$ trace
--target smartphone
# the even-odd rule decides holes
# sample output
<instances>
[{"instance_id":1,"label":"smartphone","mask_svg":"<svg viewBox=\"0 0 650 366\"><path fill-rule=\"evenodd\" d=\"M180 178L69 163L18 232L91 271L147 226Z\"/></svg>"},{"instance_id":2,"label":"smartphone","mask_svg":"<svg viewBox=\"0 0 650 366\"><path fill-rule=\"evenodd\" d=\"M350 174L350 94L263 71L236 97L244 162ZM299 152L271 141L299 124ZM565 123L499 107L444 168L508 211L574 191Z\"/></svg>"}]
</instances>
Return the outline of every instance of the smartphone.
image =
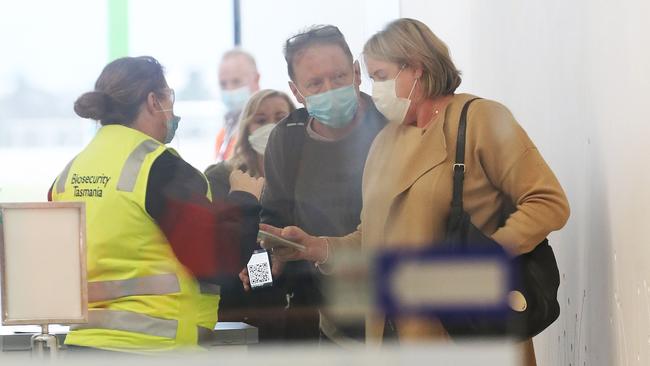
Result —
<instances>
[{"instance_id":1,"label":"smartphone","mask_svg":"<svg viewBox=\"0 0 650 366\"><path fill-rule=\"evenodd\" d=\"M247 269L248 271L250 284L252 289L255 289L272 286L273 282L272 277L271 267L268 254L265 250L261 249L255 251L247 264Z\"/></svg>"},{"instance_id":2,"label":"smartphone","mask_svg":"<svg viewBox=\"0 0 650 366\"><path fill-rule=\"evenodd\" d=\"M291 241L283 238L262 230L259 230L257 236L258 240L263 241L264 245L263 244L264 248L268 249L276 247L287 247L295 249L305 253L306 249L304 245L297 243Z\"/></svg>"}]
</instances>

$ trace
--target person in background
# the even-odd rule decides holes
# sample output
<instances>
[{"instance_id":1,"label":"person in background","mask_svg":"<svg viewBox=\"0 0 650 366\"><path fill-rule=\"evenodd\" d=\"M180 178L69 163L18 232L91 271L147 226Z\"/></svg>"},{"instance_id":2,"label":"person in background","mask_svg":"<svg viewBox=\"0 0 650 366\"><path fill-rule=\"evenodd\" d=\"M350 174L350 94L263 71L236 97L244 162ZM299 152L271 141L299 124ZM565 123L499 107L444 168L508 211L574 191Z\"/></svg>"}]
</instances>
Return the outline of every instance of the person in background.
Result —
<instances>
[{"instance_id":1,"label":"person in background","mask_svg":"<svg viewBox=\"0 0 650 366\"><path fill-rule=\"evenodd\" d=\"M272 131L264 159L266 184L263 192L261 219L264 223L280 227L295 225L302 227L312 235L340 236L354 230L359 223L361 207L361 181L363 168L369 149L375 137L386 124L384 117L378 112L369 96L359 91L360 72L358 63L354 63L351 51L343 35L337 27L330 25L312 27L288 39L284 51L290 81L289 85L295 97L304 107L294 111ZM363 340L363 321L345 323L334 317L323 304L321 276L310 262L288 262L277 284L286 289L288 313L286 339L297 341L332 341L341 345L358 343ZM282 265L277 261L273 265L277 274Z\"/></svg>"},{"instance_id":2,"label":"person in background","mask_svg":"<svg viewBox=\"0 0 650 366\"><path fill-rule=\"evenodd\" d=\"M270 134L276 124L295 110L295 106L288 95L280 91L265 89L257 92L250 98L243 108L238 124L239 131L233 154L229 159L210 166L206 169L205 173L211 185L212 194L214 199L223 199L230 191L229 176L233 170L241 170L256 178L264 176L264 154Z\"/></svg>"},{"instance_id":3,"label":"person in background","mask_svg":"<svg viewBox=\"0 0 650 366\"><path fill-rule=\"evenodd\" d=\"M221 98L226 110L223 126L218 133L216 140L215 152L217 161L227 160L232 155L237 137L236 135L238 128L239 115L250 96L259 90L259 83L260 75L258 72L255 60L251 54L239 48L235 48L225 53L222 57L218 72L219 84L221 92Z\"/></svg>"},{"instance_id":4,"label":"person in background","mask_svg":"<svg viewBox=\"0 0 650 366\"><path fill-rule=\"evenodd\" d=\"M348 236L319 238L308 234L296 227L277 229L262 224L262 229L306 245L309 250L288 255L285 259L306 259L316 263L326 262L338 248L361 247L365 250L426 247L444 240L452 200L453 168L460 115L465 102L475 98L472 94L455 94L461 82L460 74L451 59L447 46L422 22L412 19L397 19L369 39L362 50L368 73L373 82L373 99L378 109L391 122L377 137L369 154L363 177L363 209L359 228ZM534 144L507 108L498 102L483 99L474 101L468 110L467 123L463 206L477 228L503 246L506 251L514 256L530 252L550 233L563 227L569 216L569 205L562 187ZM446 339L448 335L438 319L404 318L393 319L400 342L419 341L427 339ZM384 316L376 312L368 318L366 325L366 339L368 343L381 342L386 331ZM535 365L532 339L522 343L527 365Z\"/></svg>"},{"instance_id":5,"label":"person in background","mask_svg":"<svg viewBox=\"0 0 650 366\"><path fill-rule=\"evenodd\" d=\"M225 200L231 190L229 178L233 171L241 170L255 178L264 177L264 166L263 162L266 146L271 132L277 123L286 117L295 110L295 106L288 95L280 91L265 89L253 94L244 107L240 117L238 137L233 154L228 160L212 165L206 169L205 174L210 184L213 201ZM219 317L221 321L243 322L258 327L260 342L279 337L274 335L283 331L277 329L278 319L284 318L284 305L275 306L285 300L285 295L276 289L267 289L259 290L254 293L245 293L236 275L225 279L221 286L221 302L219 308ZM245 265L255 249L255 241L240 246L240 267Z\"/></svg>"},{"instance_id":6,"label":"person in background","mask_svg":"<svg viewBox=\"0 0 650 366\"><path fill-rule=\"evenodd\" d=\"M180 120L174 113L174 90L167 85L161 65L152 56L118 58L104 68L92 91L81 95L75 103L74 110L81 117L99 121L102 126L89 144L67 164L50 189L48 199L52 201L76 201L85 203L87 230L88 323L72 326L65 342L69 347L83 350L96 349L141 353L195 347L210 339L217 319L219 287L202 279L239 272L237 252L230 249L239 244L235 240L256 240L245 236L258 227L258 199L264 181L235 170L230 176L231 191L226 200L214 206L206 178L166 145L173 139Z\"/></svg>"}]
</instances>

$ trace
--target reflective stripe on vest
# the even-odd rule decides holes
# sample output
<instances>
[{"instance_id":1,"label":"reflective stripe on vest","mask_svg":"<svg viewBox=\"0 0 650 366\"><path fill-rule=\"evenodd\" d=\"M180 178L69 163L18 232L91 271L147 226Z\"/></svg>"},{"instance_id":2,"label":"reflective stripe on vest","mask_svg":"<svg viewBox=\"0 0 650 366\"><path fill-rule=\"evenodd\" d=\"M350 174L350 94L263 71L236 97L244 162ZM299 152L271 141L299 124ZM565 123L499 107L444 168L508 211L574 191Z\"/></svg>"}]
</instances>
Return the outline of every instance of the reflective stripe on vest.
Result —
<instances>
[{"instance_id":1,"label":"reflective stripe on vest","mask_svg":"<svg viewBox=\"0 0 650 366\"><path fill-rule=\"evenodd\" d=\"M210 283L203 282L199 282L200 292L201 294L214 295L220 295L220 286Z\"/></svg>"},{"instance_id":2,"label":"reflective stripe on vest","mask_svg":"<svg viewBox=\"0 0 650 366\"><path fill-rule=\"evenodd\" d=\"M102 281L88 282L88 301L93 302L104 301L127 296L140 295L159 295L170 294L180 292L180 285L176 274L164 274L121 280Z\"/></svg>"},{"instance_id":3,"label":"reflective stripe on vest","mask_svg":"<svg viewBox=\"0 0 650 366\"><path fill-rule=\"evenodd\" d=\"M117 187L117 191L133 192L136 184L137 178L143 164L144 160L148 154L154 151L162 145L154 140L145 140L131 153L127 159L121 172Z\"/></svg>"},{"instance_id":4,"label":"reflective stripe on vest","mask_svg":"<svg viewBox=\"0 0 650 366\"><path fill-rule=\"evenodd\" d=\"M56 187L57 193L64 193L65 191L65 184L74 159L72 159L66 166L60 175Z\"/></svg>"},{"instance_id":5,"label":"reflective stripe on vest","mask_svg":"<svg viewBox=\"0 0 650 366\"><path fill-rule=\"evenodd\" d=\"M70 330L95 329L106 329L124 331L174 339L176 336L178 325L178 321L173 319L165 319L153 317L143 314L134 312L103 309L90 309L88 313L88 323L84 324L71 325ZM206 343L214 339L214 331L210 329L199 326L197 326L197 340L199 344Z\"/></svg>"},{"instance_id":6,"label":"reflective stripe on vest","mask_svg":"<svg viewBox=\"0 0 650 366\"><path fill-rule=\"evenodd\" d=\"M172 319L165 319L153 317L143 314L134 312L103 309L89 309L88 316L88 323L71 326L70 330L87 329L93 329L97 328L117 330L138 333L174 339L176 336L178 325L178 320Z\"/></svg>"},{"instance_id":7,"label":"reflective stripe on vest","mask_svg":"<svg viewBox=\"0 0 650 366\"><path fill-rule=\"evenodd\" d=\"M98 281L88 282L88 302L94 302L105 301L122 297L140 295L162 295L180 292L180 285L176 274L171 273L121 280ZM220 295L220 286L209 283L199 282L200 293L211 295Z\"/></svg>"}]
</instances>

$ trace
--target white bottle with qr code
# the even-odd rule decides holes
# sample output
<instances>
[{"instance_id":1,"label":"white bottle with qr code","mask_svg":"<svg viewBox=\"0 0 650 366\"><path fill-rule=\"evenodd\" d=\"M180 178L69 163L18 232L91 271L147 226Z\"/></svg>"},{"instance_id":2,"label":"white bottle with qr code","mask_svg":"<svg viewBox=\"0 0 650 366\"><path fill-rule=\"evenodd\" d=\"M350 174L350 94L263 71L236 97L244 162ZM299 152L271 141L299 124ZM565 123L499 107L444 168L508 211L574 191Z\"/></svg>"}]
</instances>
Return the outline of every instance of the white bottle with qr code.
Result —
<instances>
[{"instance_id":1,"label":"white bottle with qr code","mask_svg":"<svg viewBox=\"0 0 650 366\"><path fill-rule=\"evenodd\" d=\"M267 251L263 249L259 249L254 252L248 262L247 267L251 289L257 289L272 286L273 282L269 257Z\"/></svg>"}]
</instances>

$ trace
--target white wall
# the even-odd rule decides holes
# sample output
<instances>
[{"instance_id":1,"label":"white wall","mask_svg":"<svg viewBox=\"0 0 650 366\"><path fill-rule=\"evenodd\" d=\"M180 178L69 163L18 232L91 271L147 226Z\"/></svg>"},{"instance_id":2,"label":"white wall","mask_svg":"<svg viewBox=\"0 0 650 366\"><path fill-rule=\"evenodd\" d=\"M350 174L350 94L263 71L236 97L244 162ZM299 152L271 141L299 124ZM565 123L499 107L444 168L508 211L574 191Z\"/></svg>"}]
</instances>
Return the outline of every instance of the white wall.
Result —
<instances>
[{"instance_id":1,"label":"white wall","mask_svg":"<svg viewBox=\"0 0 650 366\"><path fill-rule=\"evenodd\" d=\"M455 62L465 72L462 90L500 101L507 105L526 129L558 176L570 199L572 212L568 225L550 238L557 255L563 280L560 292L562 315L554 325L535 339L539 365L650 365L650 243L646 228L649 222L650 184L650 130L647 113L650 95L650 2L629 0L618 1L562 0L459 0L453 1L401 0L401 16L421 19L450 46Z\"/></svg>"},{"instance_id":2,"label":"white wall","mask_svg":"<svg viewBox=\"0 0 650 366\"><path fill-rule=\"evenodd\" d=\"M272 88L281 90L291 94L288 84L287 66L283 54L283 49L286 39L312 25L319 24L332 24L338 26L344 35L355 58L360 54L365 41L388 22L399 15L399 0L383 0L379 2L371 0L327 0L323 1L285 0L241 0L242 25L242 46L256 57L261 77L260 84L262 88Z\"/></svg>"}]
</instances>

